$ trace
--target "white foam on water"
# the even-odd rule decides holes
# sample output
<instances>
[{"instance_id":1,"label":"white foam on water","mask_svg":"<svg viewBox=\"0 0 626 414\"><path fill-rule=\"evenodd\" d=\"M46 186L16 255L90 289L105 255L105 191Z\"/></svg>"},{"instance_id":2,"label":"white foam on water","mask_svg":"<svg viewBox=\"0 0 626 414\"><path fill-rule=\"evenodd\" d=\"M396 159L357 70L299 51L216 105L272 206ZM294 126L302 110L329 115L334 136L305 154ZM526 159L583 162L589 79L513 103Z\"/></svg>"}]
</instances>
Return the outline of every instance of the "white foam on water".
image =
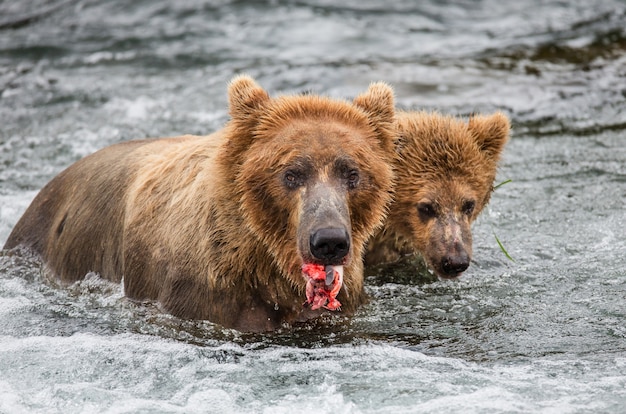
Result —
<instances>
[{"instance_id":1,"label":"white foam on water","mask_svg":"<svg viewBox=\"0 0 626 414\"><path fill-rule=\"evenodd\" d=\"M4 381L2 392L7 397L2 400L14 404L19 403L38 413L38 407L46 407L39 412L46 412L55 407L62 412L80 412L93 410L109 412L135 412L139 410L150 410L184 412L206 412L207 407L235 412L234 402L229 400L229 393L223 389L219 376L227 375L231 368L226 362L208 367L195 346L139 335L122 335L105 337L89 334L77 334L69 337L36 337L16 338L0 337L0 369L11 383ZM203 372L210 368L215 375L194 380L198 370Z\"/></svg>"},{"instance_id":2,"label":"white foam on water","mask_svg":"<svg viewBox=\"0 0 626 414\"><path fill-rule=\"evenodd\" d=\"M15 298L0 298L0 317L10 317L10 315L20 311L23 311L31 307L33 302L28 299L24 297L19 297Z\"/></svg>"},{"instance_id":3,"label":"white foam on water","mask_svg":"<svg viewBox=\"0 0 626 414\"><path fill-rule=\"evenodd\" d=\"M122 116L129 121L137 122L140 121L145 121L154 117L158 114L160 118L167 115L167 104L162 100L153 99L145 95L141 95L133 98L134 99L122 98L116 98L112 100L105 105L105 109L113 114Z\"/></svg>"},{"instance_id":4,"label":"white foam on water","mask_svg":"<svg viewBox=\"0 0 626 414\"><path fill-rule=\"evenodd\" d=\"M0 379L0 412L5 413L30 413L30 408L25 405L22 400L20 396L18 391L7 381Z\"/></svg>"},{"instance_id":5,"label":"white foam on water","mask_svg":"<svg viewBox=\"0 0 626 414\"><path fill-rule=\"evenodd\" d=\"M322 346L309 349L286 346L259 348L257 344L241 345L226 341L214 346L196 345L150 335L76 333L69 336L0 336L1 408L8 412L97 412L120 413L148 411L153 412L278 412L397 413L423 412L427 413L558 412L576 412L586 408L604 411L625 400L626 364L623 357L616 358L610 371L601 364L568 359L479 363L456 358L431 356L397 345L382 343ZM30 296L26 288L9 283L2 286L19 295ZM14 304L14 310L19 311L20 303L4 298L0 305ZM38 298L40 306L45 306L45 294ZM97 319L88 322L96 327Z\"/></svg>"},{"instance_id":6,"label":"white foam on water","mask_svg":"<svg viewBox=\"0 0 626 414\"><path fill-rule=\"evenodd\" d=\"M28 206L32 202L38 191L26 191L24 192L4 194L0 194L0 247L4 244L12 229Z\"/></svg>"},{"instance_id":7,"label":"white foam on water","mask_svg":"<svg viewBox=\"0 0 626 414\"><path fill-rule=\"evenodd\" d=\"M309 394L303 396L296 393L288 394L276 401L272 401L270 406L264 408L262 413L269 414L290 414L295 412L308 413L322 412L327 413L341 414L360 413L361 411L355 403L346 399L343 393L337 390L337 386L325 383L321 383Z\"/></svg>"}]
</instances>

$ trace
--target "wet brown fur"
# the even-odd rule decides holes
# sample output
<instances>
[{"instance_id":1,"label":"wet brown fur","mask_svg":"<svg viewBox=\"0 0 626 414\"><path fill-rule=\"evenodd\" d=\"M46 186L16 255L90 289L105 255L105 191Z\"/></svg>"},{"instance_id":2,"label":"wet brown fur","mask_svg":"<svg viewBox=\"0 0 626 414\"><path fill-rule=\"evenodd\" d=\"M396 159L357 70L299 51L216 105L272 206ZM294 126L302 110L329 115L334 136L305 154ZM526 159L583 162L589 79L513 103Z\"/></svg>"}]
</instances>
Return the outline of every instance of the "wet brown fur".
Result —
<instances>
[{"instance_id":1,"label":"wet brown fur","mask_svg":"<svg viewBox=\"0 0 626 414\"><path fill-rule=\"evenodd\" d=\"M309 163L311 183L322 180L344 202L352 239L350 254L345 264L344 285L338 297L346 314L352 313L365 300L362 259L365 242L382 223L391 197L394 126L394 103L392 90L382 83L374 84L352 103L311 95L271 97L250 78L242 75L229 84L230 120L223 129L207 137L188 136L122 143L100 150L69 167L43 188L13 230L4 248L24 246L40 254L47 267L63 282L72 283L92 271L111 281L124 281L125 294L130 298L157 300L167 312L186 318L205 319L244 331L275 330L279 325L318 316L320 312L303 309L306 283L300 272L304 254L298 246L298 229L307 218L301 207L311 196L308 186L288 191L282 183L283 171L295 161ZM333 166L347 159L359 172L359 186L351 191Z\"/></svg>"},{"instance_id":2,"label":"wet brown fur","mask_svg":"<svg viewBox=\"0 0 626 414\"><path fill-rule=\"evenodd\" d=\"M369 243L366 258L367 266L395 262L403 256L418 253L425 259L426 263L438 276L455 277L444 273L441 267L442 258L465 251L471 259L472 249L471 225L490 200L497 167L501 153L509 135L510 125L507 117L500 113L484 116L472 116L467 122L457 118L436 113L414 112L401 112L397 114L398 130L398 146L394 167L396 177L395 198L384 226ZM433 218L419 212L420 206L433 206ZM467 208L473 202L474 206L469 212Z\"/></svg>"}]
</instances>

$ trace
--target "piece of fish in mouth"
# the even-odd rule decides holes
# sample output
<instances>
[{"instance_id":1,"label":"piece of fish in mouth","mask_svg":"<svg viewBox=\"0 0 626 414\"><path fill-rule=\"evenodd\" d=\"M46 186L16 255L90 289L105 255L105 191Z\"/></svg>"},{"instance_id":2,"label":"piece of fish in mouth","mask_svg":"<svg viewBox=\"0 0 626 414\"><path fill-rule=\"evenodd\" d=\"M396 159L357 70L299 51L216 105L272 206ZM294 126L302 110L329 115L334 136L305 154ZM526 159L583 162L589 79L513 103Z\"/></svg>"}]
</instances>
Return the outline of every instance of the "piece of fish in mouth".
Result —
<instances>
[{"instance_id":1,"label":"piece of fish in mouth","mask_svg":"<svg viewBox=\"0 0 626 414\"><path fill-rule=\"evenodd\" d=\"M302 267L303 276L307 279L306 293L307 299L303 305L310 306L313 311L322 307L329 310L340 310L341 304L336 298L343 284L343 265L330 265L304 264Z\"/></svg>"}]
</instances>

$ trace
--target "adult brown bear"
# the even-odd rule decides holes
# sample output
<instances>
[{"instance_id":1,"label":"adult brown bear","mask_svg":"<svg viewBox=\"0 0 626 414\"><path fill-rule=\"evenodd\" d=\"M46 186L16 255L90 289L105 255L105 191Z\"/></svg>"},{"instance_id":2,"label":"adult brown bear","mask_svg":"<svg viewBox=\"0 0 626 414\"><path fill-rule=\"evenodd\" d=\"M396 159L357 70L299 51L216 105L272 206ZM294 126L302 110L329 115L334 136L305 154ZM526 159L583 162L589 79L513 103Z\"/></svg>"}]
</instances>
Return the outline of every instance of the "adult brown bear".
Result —
<instances>
[{"instance_id":1,"label":"adult brown bear","mask_svg":"<svg viewBox=\"0 0 626 414\"><path fill-rule=\"evenodd\" d=\"M500 113L472 116L467 122L457 118L436 113L414 112L397 112L398 134L397 153L393 163L396 173L395 198L383 227L369 243L365 260L368 267L383 264L396 262L404 256L412 257L416 253L437 276L448 279L457 277L469 267L472 253L472 240L471 225L490 200L499 160L503 149L509 137L510 125L508 118ZM420 263L412 259L411 263Z\"/></svg>"},{"instance_id":2,"label":"adult brown bear","mask_svg":"<svg viewBox=\"0 0 626 414\"><path fill-rule=\"evenodd\" d=\"M302 265L315 264L344 270L343 288L336 279L327 282L338 289L343 312L350 314L364 301L362 254L366 240L382 222L390 199L394 132L394 99L391 87L377 82L351 103L312 95L271 97L248 76L238 76L228 86L230 120L223 129L207 137L188 136L126 142L107 147L79 161L62 172L42 189L10 234L5 249L23 246L39 254L50 272L67 284L83 278L88 272L96 272L110 281L123 281L126 295L131 298L157 300L168 313L185 318L205 319L244 331L272 330L283 324L316 317L322 311L303 306L306 288L313 286L303 275Z\"/></svg>"}]
</instances>

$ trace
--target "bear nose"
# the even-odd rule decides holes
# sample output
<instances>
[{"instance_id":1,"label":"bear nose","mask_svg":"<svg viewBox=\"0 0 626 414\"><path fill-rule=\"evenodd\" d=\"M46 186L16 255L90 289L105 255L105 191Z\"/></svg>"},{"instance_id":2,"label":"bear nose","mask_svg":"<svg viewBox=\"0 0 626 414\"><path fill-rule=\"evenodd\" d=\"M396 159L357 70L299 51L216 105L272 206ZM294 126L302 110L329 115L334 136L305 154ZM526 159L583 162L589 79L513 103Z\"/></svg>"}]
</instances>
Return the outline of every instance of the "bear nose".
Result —
<instances>
[{"instance_id":1,"label":"bear nose","mask_svg":"<svg viewBox=\"0 0 626 414\"><path fill-rule=\"evenodd\" d=\"M444 257L441 263L441 267L446 274L451 276L455 276L461 273L466 270L469 266L470 260L468 255L464 252L458 255L448 256Z\"/></svg>"},{"instance_id":2,"label":"bear nose","mask_svg":"<svg viewBox=\"0 0 626 414\"><path fill-rule=\"evenodd\" d=\"M339 262L348 254L350 246L350 240L347 231L343 228L323 228L314 232L310 238L310 247L312 255L316 258L320 260L325 264L340 264Z\"/></svg>"}]
</instances>

